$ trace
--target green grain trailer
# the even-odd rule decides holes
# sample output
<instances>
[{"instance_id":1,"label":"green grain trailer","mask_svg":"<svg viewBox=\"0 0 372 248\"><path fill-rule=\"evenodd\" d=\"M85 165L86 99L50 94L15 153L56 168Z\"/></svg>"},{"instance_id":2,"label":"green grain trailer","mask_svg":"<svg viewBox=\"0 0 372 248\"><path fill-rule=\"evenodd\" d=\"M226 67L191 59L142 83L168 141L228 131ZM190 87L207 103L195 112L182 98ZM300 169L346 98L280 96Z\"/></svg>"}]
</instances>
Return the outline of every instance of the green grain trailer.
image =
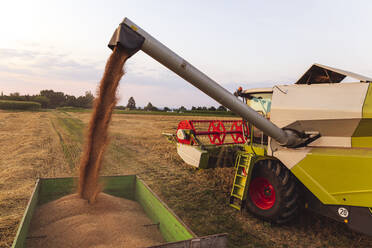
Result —
<instances>
[{"instance_id":1,"label":"green grain trailer","mask_svg":"<svg viewBox=\"0 0 372 248\"><path fill-rule=\"evenodd\" d=\"M114 196L136 201L142 206L145 213L154 223L158 225L159 230L163 237L168 243L152 247L179 248L190 248L195 247L206 248L210 247L225 248L227 244L227 234L220 234L201 237L197 237L167 205L140 179L135 175L127 175L125 176L107 176L101 177L104 187L103 192ZM57 199L63 196L76 192L76 184L77 178L40 178L37 182L21 222L15 239L13 243L12 247L17 248L25 247L25 242L28 237L28 231L33 213L38 206Z\"/></svg>"}]
</instances>

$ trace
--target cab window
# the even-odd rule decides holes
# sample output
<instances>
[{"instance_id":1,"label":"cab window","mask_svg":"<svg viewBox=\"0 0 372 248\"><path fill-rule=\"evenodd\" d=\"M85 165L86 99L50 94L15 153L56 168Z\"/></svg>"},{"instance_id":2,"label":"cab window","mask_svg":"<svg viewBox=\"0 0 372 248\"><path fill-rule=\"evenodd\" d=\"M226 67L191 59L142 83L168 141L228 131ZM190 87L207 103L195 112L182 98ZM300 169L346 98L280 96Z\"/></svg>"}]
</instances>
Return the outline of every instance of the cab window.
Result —
<instances>
[{"instance_id":1,"label":"cab window","mask_svg":"<svg viewBox=\"0 0 372 248\"><path fill-rule=\"evenodd\" d=\"M272 93L259 93L255 94L250 94L250 96L247 100L247 102L248 106L249 106L255 110L260 113L267 118L270 118L271 105L271 101Z\"/></svg>"}]
</instances>

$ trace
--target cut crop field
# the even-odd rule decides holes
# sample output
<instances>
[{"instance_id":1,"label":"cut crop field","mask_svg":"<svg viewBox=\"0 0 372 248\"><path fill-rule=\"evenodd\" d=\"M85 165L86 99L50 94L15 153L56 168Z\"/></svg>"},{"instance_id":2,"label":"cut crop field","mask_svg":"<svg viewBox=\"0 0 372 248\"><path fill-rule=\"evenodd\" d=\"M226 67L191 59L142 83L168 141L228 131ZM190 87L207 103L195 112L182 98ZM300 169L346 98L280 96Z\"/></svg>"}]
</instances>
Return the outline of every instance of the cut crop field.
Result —
<instances>
[{"instance_id":1,"label":"cut crop field","mask_svg":"<svg viewBox=\"0 0 372 248\"><path fill-rule=\"evenodd\" d=\"M195 117L162 115L114 114L110 129L111 141L106 153L102 175L138 174L198 236L219 233L229 233L229 247L372 247L372 238L351 231L343 225L321 216L305 211L292 223L282 226L272 225L256 218L247 213L241 213L229 206L228 201L233 175L233 168L222 168L203 170L197 170L185 164L177 155L175 145L167 141L161 132L174 133L180 120L187 119L229 119L233 117ZM12 112L0 111L0 247L10 247L37 178L43 177L77 176L79 159L84 139L85 128L90 118L90 112L68 112L58 110L45 112Z\"/></svg>"}]
</instances>

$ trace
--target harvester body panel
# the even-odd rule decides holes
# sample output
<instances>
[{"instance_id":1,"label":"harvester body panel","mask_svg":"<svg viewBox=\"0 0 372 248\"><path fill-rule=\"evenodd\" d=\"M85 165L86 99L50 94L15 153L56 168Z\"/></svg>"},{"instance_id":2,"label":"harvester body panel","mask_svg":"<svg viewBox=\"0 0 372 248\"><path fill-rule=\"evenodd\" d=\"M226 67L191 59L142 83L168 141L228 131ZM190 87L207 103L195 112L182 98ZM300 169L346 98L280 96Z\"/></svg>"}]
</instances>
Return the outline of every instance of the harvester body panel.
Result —
<instances>
[{"instance_id":1,"label":"harvester body panel","mask_svg":"<svg viewBox=\"0 0 372 248\"><path fill-rule=\"evenodd\" d=\"M317 147L310 150L304 159L303 159L291 169L293 173L323 204L342 205L366 207L372 207L372 182L371 178L372 172L372 149L352 148L348 149L340 148L321 148Z\"/></svg>"},{"instance_id":2,"label":"harvester body panel","mask_svg":"<svg viewBox=\"0 0 372 248\"><path fill-rule=\"evenodd\" d=\"M370 82L369 87L364 101L362 113L362 118L357 128L353 134L352 139L352 147L357 147L372 148L372 94L372 85Z\"/></svg>"},{"instance_id":3,"label":"harvester body panel","mask_svg":"<svg viewBox=\"0 0 372 248\"><path fill-rule=\"evenodd\" d=\"M369 84L365 83L343 83L341 84L288 85L274 87L271 110L271 121L281 128L288 127L296 122L315 121L325 121L324 125L316 126L306 126L307 130L300 125L290 127L306 131L321 131L322 136L320 139L326 136L339 137L351 137L355 128L362 117L362 111ZM345 120L349 120L353 119L357 122L352 124L352 128L345 126L351 132L347 133L331 131L337 126L331 121Z\"/></svg>"},{"instance_id":4,"label":"harvester body panel","mask_svg":"<svg viewBox=\"0 0 372 248\"><path fill-rule=\"evenodd\" d=\"M194 167L198 168L205 169L208 167L208 163L209 155L208 151L202 149L198 146L194 146L178 143L177 144L177 152L180 157L188 164Z\"/></svg>"}]
</instances>

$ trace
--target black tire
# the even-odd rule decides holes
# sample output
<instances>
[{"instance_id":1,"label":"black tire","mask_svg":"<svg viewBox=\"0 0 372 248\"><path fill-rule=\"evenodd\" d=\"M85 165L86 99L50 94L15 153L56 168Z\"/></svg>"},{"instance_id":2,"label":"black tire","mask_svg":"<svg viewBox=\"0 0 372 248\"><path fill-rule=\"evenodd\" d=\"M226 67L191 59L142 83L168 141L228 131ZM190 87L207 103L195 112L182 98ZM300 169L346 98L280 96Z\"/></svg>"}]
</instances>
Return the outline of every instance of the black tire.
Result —
<instances>
[{"instance_id":1,"label":"black tire","mask_svg":"<svg viewBox=\"0 0 372 248\"><path fill-rule=\"evenodd\" d=\"M256 163L252 173L250 186L247 193L246 206L248 211L262 219L278 224L286 223L295 217L299 209L299 198L297 180L288 169L277 160L263 160Z\"/></svg>"}]
</instances>

